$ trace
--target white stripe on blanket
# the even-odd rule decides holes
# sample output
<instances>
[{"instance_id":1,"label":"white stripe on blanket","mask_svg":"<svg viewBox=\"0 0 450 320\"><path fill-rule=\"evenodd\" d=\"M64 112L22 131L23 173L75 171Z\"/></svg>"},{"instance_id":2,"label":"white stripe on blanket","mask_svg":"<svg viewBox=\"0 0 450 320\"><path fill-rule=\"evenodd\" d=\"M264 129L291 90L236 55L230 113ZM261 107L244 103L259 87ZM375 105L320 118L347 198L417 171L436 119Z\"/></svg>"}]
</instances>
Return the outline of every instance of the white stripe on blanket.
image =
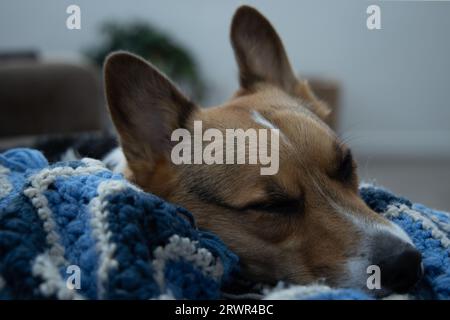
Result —
<instances>
[{"instance_id":1,"label":"white stripe on blanket","mask_svg":"<svg viewBox=\"0 0 450 320\"><path fill-rule=\"evenodd\" d=\"M49 206L48 201L44 193L53 182L59 177L68 177L72 176L92 174L106 169L100 161L89 159L82 160L88 167L78 167L76 168L66 167L46 168L31 176L29 179L31 186L23 191L24 195L28 197L35 208L39 217L43 223L44 230L46 233L46 241L50 248L47 251L48 258L57 271L59 267L69 264L64 257L65 251L63 247L60 243L60 238L56 229L56 224L53 218L53 214ZM44 278L44 282L40 287L44 289L46 285L45 281L54 281L54 279ZM60 286L66 286L62 278Z\"/></svg>"},{"instance_id":2,"label":"white stripe on blanket","mask_svg":"<svg viewBox=\"0 0 450 320\"><path fill-rule=\"evenodd\" d=\"M84 297L76 292L75 290L69 289L66 283L60 274L58 268L54 263L52 258L46 253L37 256L34 262L32 267L32 271L33 275L42 278L43 282L39 285L39 289L42 294L46 297L51 297L52 295L56 295L57 299L64 300L84 300Z\"/></svg>"},{"instance_id":3,"label":"white stripe on blanket","mask_svg":"<svg viewBox=\"0 0 450 320\"><path fill-rule=\"evenodd\" d=\"M207 276L213 277L216 281L219 280L223 273L223 267L220 258L216 260L212 254L206 248L197 248L197 242L185 237L181 237L175 234L169 238L169 243L164 246L157 247L154 251L154 258L153 262L154 274L154 278L159 286L161 295L172 296L172 293L168 290L166 290L164 273L166 262L170 260L175 261L179 260L181 258L199 268Z\"/></svg>"},{"instance_id":4,"label":"white stripe on blanket","mask_svg":"<svg viewBox=\"0 0 450 320\"><path fill-rule=\"evenodd\" d=\"M99 258L99 266L97 272L97 288L99 298L104 298L105 287L109 272L117 267L118 263L114 258L114 254L116 249L116 245L110 241L111 235L108 223L108 211L106 210L107 202L105 202L105 198L110 195L120 192L129 187L129 184L121 180L110 180L100 183L97 189L98 192L98 196L92 199L89 204L89 209L92 215L91 224L93 231L93 235L96 240L96 247L100 255Z\"/></svg>"},{"instance_id":5,"label":"white stripe on blanket","mask_svg":"<svg viewBox=\"0 0 450 320\"><path fill-rule=\"evenodd\" d=\"M13 188L7 176L10 172L11 171L7 168L1 165L0 166L0 198L1 198L7 195L11 192Z\"/></svg>"},{"instance_id":6,"label":"white stripe on blanket","mask_svg":"<svg viewBox=\"0 0 450 320\"><path fill-rule=\"evenodd\" d=\"M436 239L440 241L443 247L448 248L450 247L450 241L444 232L442 232L436 224L425 216L414 210L405 205L401 204L402 205L389 205L386 211L383 215L387 217L398 217L402 213L404 213L411 217L415 221L417 221L422 223L423 228L431 232L431 235Z\"/></svg>"}]
</instances>

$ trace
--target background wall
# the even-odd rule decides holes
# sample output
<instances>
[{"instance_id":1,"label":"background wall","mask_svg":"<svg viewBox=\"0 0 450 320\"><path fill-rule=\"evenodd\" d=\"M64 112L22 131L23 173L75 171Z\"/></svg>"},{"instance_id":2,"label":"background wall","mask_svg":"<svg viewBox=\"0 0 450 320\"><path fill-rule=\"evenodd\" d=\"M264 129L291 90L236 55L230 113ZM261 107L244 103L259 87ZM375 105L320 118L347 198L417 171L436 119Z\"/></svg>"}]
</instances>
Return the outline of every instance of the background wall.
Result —
<instances>
[{"instance_id":1,"label":"background wall","mask_svg":"<svg viewBox=\"0 0 450 320\"><path fill-rule=\"evenodd\" d=\"M381 182L438 206L448 206L450 172L448 158L450 154L450 2L394 1L320 1L316 0L250 1L173 0L163 1L135 0L124 1L60 0L30 1L29 0L0 1L0 51L38 48L47 58L80 59L80 51L98 42L98 27L105 20L124 20L141 19L152 23L167 31L192 51L200 65L202 73L209 83L208 103L217 104L228 98L237 87L235 62L228 38L230 19L236 7L244 2L255 6L270 19L283 39L294 68L300 75L318 75L338 80L342 86L340 123L339 130L362 160L362 174L370 177L382 177ZM79 4L82 15L82 29L73 31L65 28L66 9L69 4ZM382 30L370 31L366 28L366 9L371 3L381 6ZM423 186L411 190L411 185L423 183L423 176L436 183L436 191L426 191ZM406 172L404 163L413 164Z\"/></svg>"}]
</instances>

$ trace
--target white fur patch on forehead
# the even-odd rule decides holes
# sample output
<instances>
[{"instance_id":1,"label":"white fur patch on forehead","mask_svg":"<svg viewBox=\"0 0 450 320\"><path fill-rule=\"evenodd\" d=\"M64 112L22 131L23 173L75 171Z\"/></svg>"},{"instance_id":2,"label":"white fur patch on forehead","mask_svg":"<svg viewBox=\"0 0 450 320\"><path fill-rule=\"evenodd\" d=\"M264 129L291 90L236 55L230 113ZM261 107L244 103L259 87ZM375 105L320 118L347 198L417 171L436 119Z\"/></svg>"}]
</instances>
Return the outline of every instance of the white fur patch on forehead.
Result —
<instances>
[{"instance_id":1,"label":"white fur patch on forehead","mask_svg":"<svg viewBox=\"0 0 450 320\"><path fill-rule=\"evenodd\" d=\"M280 129L280 128L271 122L257 111L253 110L252 111L252 119L257 123L271 130L274 129L279 135L282 141L286 143L287 145L291 145L290 141L287 138Z\"/></svg>"},{"instance_id":2,"label":"white fur patch on forehead","mask_svg":"<svg viewBox=\"0 0 450 320\"><path fill-rule=\"evenodd\" d=\"M272 123L266 118L257 111L253 110L252 113L252 117L255 122L260 124L270 129L280 129Z\"/></svg>"}]
</instances>

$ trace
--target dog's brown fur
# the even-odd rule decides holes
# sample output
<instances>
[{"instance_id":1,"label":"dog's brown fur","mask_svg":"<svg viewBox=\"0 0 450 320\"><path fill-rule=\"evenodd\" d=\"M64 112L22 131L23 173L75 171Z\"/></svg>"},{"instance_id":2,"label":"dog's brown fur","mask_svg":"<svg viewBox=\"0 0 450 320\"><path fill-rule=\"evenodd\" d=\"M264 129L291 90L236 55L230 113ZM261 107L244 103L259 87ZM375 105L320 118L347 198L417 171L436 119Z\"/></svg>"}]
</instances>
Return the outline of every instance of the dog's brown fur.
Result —
<instances>
[{"instance_id":1,"label":"dog's brown fur","mask_svg":"<svg viewBox=\"0 0 450 320\"><path fill-rule=\"evenodd\" d=\"M324 122L329 111L325 105L315 97L307 83L295 77L280 39L271 25L260 13L250 7L240 7L232 21L231 38L239 67L241 87L229 102L217 107L201 109L182 95L172 83L146 62L135 56L125 53L117 53L110 56L105 65L105 78L107 99L113 121L120 135L120 141L128 164L127 177L144 189L187 208L194 214L199 227L216 232L240 257L245 271L253 278L267 281L286 280L303 283L324 279L330 284L337 284L345 275L345 263L348 258L360 254L358 247L361 240L360 231L329 202L337 204L362 220L371 221L387 225L387 221L370 210L358 196L355 165L347 148ZM258 165L173 165L170 159L170 133L177 128L186 128L193 132L193 120L202 120L204 129L217 128L224 132L226 128L264 128L250 115L255 110L281 130L282 138L280 144L280 170L275 176L260 176Z\"/></svg>"}]
</instances>

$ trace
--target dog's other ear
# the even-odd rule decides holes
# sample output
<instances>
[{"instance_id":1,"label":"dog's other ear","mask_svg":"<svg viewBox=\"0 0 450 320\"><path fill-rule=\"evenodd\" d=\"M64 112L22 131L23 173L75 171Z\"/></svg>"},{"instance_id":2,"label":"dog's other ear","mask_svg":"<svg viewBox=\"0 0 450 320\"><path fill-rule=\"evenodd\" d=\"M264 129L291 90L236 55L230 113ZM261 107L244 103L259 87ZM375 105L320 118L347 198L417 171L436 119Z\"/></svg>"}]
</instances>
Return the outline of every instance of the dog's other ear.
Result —
<instances>
[{"instance_id":1,"label":"dog's other ear","mask_svg":"<svg viewBox=\"0 0 450 320\"><path fill-rule=\"evenodd\" d=\"M250 89L255 83L263 81L273 83L291 93L297 81L291 67L286 53L281 40L275 30L267 19L255 9L248 6L241 6L234 15L231 27L231 40L239 68L239 74L241 87L245 89Z\"/></svg>"},{"instance_id":2,"label":"dog's other ear","mask_svg":"<svg viewBox=\"0 0 450 320\"><path fill-rule=\"evenodd\" d=\"M308 103L308 107L318 116L324 120L326 120L330 112L328 106L317 98L314 94L306 81L299 81L292 70L289 60L281 40L274 28L267 19L254 8L247 6L241 6L236 12L233 18L231 28L231 40L239 68L240 84L242 88L250 90L255 83L262 82L268 82L274 84L283 89L289 94L300 97Z\"/></svg>"},{"instance_id":3,"label":"dog's other ear","mask_svg":"<svg viewBox=\"0 0 450 320\"><path fill-rule=\"evenodd\" d=\"M192 103L163 75L147 62L137 56L124 52L117 52L107 57L104 67L104 74L106 97L112 119L119 134L122 148L130 166L152 168L157 161L163 156L170 155L170 138L172 131L183 126L189 116L197 107Z\"/></svg>"}]
</instances>

